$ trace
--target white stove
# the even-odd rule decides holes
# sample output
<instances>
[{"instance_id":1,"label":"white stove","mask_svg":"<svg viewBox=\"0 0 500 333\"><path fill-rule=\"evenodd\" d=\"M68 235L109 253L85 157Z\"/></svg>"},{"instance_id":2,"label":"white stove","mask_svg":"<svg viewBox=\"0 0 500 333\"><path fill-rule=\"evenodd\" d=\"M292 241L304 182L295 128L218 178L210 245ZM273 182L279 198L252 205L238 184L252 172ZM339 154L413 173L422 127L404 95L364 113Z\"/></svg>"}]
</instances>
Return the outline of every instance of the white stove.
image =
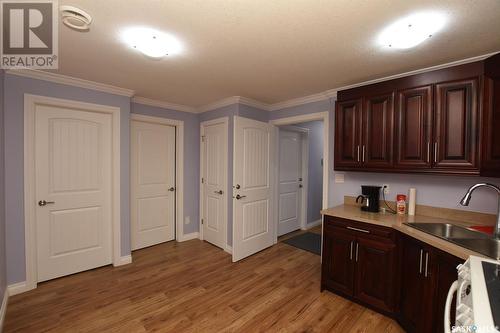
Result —
<instances>
[{"instance_id":1,"label":"white stove","mask_svg":"<svg viewBox=\"0 0 500 333\"><path fill-rule=\"evenodd\" d=\"M500 331L500 262L472 256L463 264L457 267L458 273L458 280L453 283L448 294L445 311L445 332L495 333ZM455 292L457 293L456 310L456 320L454 326L452 322L450 329L450 319L451 303Z\"/></svg>"}]
</instances>

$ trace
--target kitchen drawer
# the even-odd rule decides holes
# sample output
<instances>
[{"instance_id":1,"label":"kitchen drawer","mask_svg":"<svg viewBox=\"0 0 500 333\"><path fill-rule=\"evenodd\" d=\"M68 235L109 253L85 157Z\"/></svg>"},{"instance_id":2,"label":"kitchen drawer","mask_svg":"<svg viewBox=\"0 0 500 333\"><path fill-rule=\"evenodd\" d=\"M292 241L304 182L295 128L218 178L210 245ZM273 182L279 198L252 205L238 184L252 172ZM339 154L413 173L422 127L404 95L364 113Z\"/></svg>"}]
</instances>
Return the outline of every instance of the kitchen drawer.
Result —
<instances>
[{"instance_id":1,"label":"kitchen drawer","mask_svg":"<svg viewBox=\"0 0 500 333\"><path fill-rule=\"evenodd\" d=\"M336 228L351 232L355 235L380 241L384 239L392 241L396 241L396 232L394 229L386 227L355 221L341 218L329 216L325 216L325 221L324 226L325 230L332 228Z\"/></svg>"}]
</instances>

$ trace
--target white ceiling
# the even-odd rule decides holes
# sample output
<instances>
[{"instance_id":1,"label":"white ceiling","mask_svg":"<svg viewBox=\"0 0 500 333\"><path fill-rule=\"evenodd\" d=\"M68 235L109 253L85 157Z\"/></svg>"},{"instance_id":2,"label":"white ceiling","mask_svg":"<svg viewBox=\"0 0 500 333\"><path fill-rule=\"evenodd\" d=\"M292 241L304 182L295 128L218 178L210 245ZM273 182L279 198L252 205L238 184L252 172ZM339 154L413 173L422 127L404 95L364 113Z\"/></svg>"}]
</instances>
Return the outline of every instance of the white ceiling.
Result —
<instances>
[{"instance_id":1,"label":"white ceiling","mask_svg":"<svg viewBox=\"0 0 500 333\"><path fill-rule=\"evenodd\" d=\"M60 0L59 4L71 4L86 10L94 19L89 32L77 32L60 25L60 52L58 73L135 90L137 95L152 99L196 107L231 96L243 96L267 103L274 103L360 82L493 52L500 51L500 0L236 0ZM439 10L448 15L449 21L445 29L414 49L406 50L388 50L375 44L377 35L388 23L419 10ZM118 36L121 29L133 25L149 26L174 34L183 42L186 51L181 55L152 60L122 44Z\"/></svg>"}]
</instances>

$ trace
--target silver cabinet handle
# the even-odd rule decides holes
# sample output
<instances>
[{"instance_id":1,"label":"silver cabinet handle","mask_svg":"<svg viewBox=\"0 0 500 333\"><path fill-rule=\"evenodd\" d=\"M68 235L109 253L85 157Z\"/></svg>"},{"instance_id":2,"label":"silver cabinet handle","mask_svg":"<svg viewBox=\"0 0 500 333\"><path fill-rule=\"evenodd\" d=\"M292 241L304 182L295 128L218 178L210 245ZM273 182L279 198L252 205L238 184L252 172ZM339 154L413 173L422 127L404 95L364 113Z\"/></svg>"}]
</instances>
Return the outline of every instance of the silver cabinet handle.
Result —
<instances>
[{"instance_id":1,"label":"silver cabinet handle","mask_svg":"<svg viewBox=\"0 0 500 333\"><path fill-rule=\"evenodd\" d=\"M238 194L234 197L238 200L239 200L246 197L247 196L242 196Z\"/></svg>"},{"instance_id":2,"label":"silver cabinet handle","mask_svg":"<svg viewBox=\"0 0 500 333\"><path fill-rule=\"evenodd\" d=\"M38 205L42 207L47 205L48 204L55 204L55 201L50 201L40 200L38 203Z\"/></svg>"},{"instance_id":3,"label":"silver cabinet handle","mask_svg":"<svg viewBox=\"0 0 500 333\"><path fill-rule=\"evenodd\" d=\"M353 241L351 241L350 244L350 259L352 262L353 256Z\"/></svg>"},{"instance_id":4,"label":"silver cabinet handle","mask_svg":"<svg viewBox=\"0 0 500 333\"><path fill-rule=\"evenodd\" d=\"M421 248L420 252L420 256L419 269L419 274L422 274L422 270L423 256L423 251Z\"/></svg>"},{"instance_id":5,"label":"silver cabinet handle","mask_svg":"<svg viewBox=\"0 0 500 333\"><path fill-rule=\"evenodd\" d=\"M172 187L167 190L171 192L175 191L175 187Z\"/></svg>"},{"instance_id":6,"label":"silver cabinet handle","mask_svg":"<svg viewBox=\"0 0 500 333\"><path fill-rule=\"evenodd\" d=\"M438 155L438 142L435 142L434 145L434 162L437 163Z\"/></svg>"},{"instance_id":7,"label":"silver cabinet handle","mask_svg":"<svg viewBox=\"0 0 500 333\"><path fill-rule=\"evenodd\" d=\"M356 243L356 255L355 258L357 263L358 261L359 248L359 244L357 241Z\"/></svg>"},{"instance_id":8,"label":"silver cabinet handle","mask_svg":"<svg viewBox=\"0 0 500 333\"><path fill-rule=\"evenodd\" d=\"M353 227L347 226L346 228L350 230L361 232L369 234L370 232L369 230L361 229Z\"/></svg>"},{"instance_id":9,"label":"silver cabinet handle","mask_svg":"<svg viewBox=\"0 0 500 333\"><path fill-rule=\"evenodd\" d=\"M430 160L430 156L431 150L430 143L428 140L427 145L427 161L428 163L432 162Z\"/></svg>"},{"instance_id":10,"label":"silver cabinet handle","mask_svg":"<svg viewBox=\"0 0 500 333\"><path fill-rule=\"evenodd\" d=\"M364 164L365 160L365 152L366 148L365 150L365 145L363 145L362 150L362 161Z\"/></svg>"},{"instance_id":11,"label":"silver cabinet handle","mask_svg":"<svg viewBox=\"0 0 500 333\"><path fill-rule=\"evenodd\" d=\"M428 275L428 268L429 254L430 253L426 252L425 265L425 271L424 276L427 277Z\"/></svg>"},{"instance_id":12,"label":"silver cabinet handle","mask_svg":"<svg viewBox=\"0 0 500 333\"><path fill-rule=\"evenodd\" d=\"M357 149L357 162L360 162L360 147L358 144Z\"/></svg>"}]
</instances>

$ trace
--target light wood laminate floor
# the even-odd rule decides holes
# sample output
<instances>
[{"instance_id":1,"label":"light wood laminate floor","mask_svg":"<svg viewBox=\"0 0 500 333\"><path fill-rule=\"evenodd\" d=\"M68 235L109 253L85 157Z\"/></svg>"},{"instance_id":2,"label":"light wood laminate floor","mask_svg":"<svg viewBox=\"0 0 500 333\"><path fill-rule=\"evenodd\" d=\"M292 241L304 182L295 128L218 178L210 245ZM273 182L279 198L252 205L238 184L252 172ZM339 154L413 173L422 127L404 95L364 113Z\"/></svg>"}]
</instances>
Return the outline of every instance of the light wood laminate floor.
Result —
<instances>
[{"instance_id":1,"label":"light wood laminate floor","mask_svg":"<svg viewBox=\"0 0 500 333\"><path fill-rule=\"evenodd\" d=\"M35 290L10 298L3 332L244 332L402 332L401 328L391 319L328 292L320 293L320 256L280 243L238 263L232 263L230 255L207 243L197 240L181 243L171 242L133 252L133 264L116 268L109 266L42 283Z\"/></svg>"}]
</instances>

